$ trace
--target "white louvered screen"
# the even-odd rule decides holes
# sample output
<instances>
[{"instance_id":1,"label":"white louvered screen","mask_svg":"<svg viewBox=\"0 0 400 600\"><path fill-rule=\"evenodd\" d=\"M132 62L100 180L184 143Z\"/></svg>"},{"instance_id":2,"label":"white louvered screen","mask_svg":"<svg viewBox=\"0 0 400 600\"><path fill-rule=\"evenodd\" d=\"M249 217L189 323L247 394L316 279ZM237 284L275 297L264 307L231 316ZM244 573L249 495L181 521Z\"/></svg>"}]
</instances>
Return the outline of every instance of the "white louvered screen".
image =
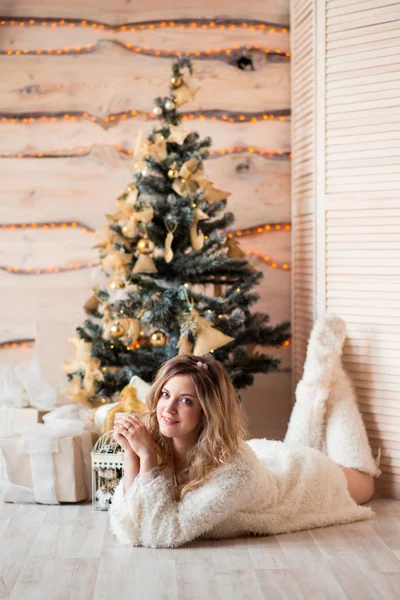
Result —
<instances>
[{"instance_id":1,"label":"white louvered screen","mask_svg":"<svg viewBox=\"0 0 400 600\"><path fill-rule=\"evenodd\" d=\"M344 352L344 364L354 383L372 447L376 453L380 446L382 452L381 467L384 473L377 481L377 490L384 495L400 498L400 160L398 149L400 144L400 62L398 58L400 43L400 3L387 0L357 0L353 3L343 0L316 0L308 2L292 1L293 163L293 336L294 386L301 377L308 335L316 316L327 312L337 314L346 320L348 331Z\"/></svg>"},{"instance_id":2,"label":"white louvered screen","mask_svg":"<svg viewBox=\"0 0 400 600\"><path fill-rule=\"evenodd\" d=\"M314 21L314 0L292 0L291 6L292 100L292 146L294 157L292 164L292 249L293 280L292 297L292 328L293 340L292 353L293 375L293 390L302 376L308 338L314 322L314 275L315 271L314 254L315 219L314 215L315 189L314 179L315 133L314 113L315 99L315 80Z\"/></svg>"},{"instance_id":3,"label":"white louvered screen","mask_svg":"<svg viewBox=\"0 0 400 600\"><path fill-rule=\"evenodd\" d=\"M336 313L345 319L349 331L344 351L344 364L355 386L373 450L382 449L382 475L377 481L377 490L383 494L400 498L400 317L399 309L400 287L400 162L398 151L400 140L400 64L397 57L400 40L400 4L387 1L366 0L352 4L341 0L326 0L325 9L317 18L318 30L322 37L317 46L317 61L324 59L317 85L324 93L319 105L323 120L317 127L317 139L324 162L320 177L317 171L317 190L321 190L317 203L317 226L319 230L317 257L321 255L316 277L318 281L318 311Z\"/></svg>"}]
</instances>

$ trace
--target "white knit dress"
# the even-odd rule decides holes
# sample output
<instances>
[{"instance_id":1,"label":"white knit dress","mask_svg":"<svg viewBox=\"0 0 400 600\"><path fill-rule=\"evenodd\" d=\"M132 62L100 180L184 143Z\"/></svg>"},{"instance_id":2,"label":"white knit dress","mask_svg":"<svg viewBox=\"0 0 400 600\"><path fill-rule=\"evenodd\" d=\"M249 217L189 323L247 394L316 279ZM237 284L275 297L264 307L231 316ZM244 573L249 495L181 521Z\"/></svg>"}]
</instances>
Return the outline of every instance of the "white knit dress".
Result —
<instances>
[{"instance_id":1,"label":"white knit dress","mask_svg":"<svg viewBox=\"0 0 400 600\"><path fill-rule=\"evenodd\" d=\"M299 446L290 446L282 442L263 439L255 439L243 443L230 463L216 470L210 480L196 490L187 493L181 501L175 501L171 472L164 470L148 483L136 481L128 492L124 494L122 480L117 489L109 512L112 531L121 543L128 545L161 548L172 548L200 538L226 538L251 534L270 535L351 522L370 518L375 515L370 508L357 505L348 492L346 478L341 468L327 456L315 449Z\"/></svg>"}]
</instances>

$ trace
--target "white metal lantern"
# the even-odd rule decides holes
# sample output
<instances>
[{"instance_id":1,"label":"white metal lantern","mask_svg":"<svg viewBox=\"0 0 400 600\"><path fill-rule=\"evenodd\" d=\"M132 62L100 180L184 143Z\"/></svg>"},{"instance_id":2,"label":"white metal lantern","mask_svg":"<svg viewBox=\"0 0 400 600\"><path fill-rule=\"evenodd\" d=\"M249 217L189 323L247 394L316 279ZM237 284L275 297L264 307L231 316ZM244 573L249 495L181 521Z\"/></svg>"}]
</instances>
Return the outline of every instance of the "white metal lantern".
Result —
<instances>
[{"instance_id":1,"label":"white metal lantern","mask_svg":"<svg viewBox=\"0 0 400 600\"><path fill-rule=\"evenodd\" d=\"M115 490L119 482L123 475L124 453L122 449L113 438L113 429L103 434L96 443L91 453L92 479L92 507L94 511L108 510L110 504Z\"/></svg>"}]
</instances>

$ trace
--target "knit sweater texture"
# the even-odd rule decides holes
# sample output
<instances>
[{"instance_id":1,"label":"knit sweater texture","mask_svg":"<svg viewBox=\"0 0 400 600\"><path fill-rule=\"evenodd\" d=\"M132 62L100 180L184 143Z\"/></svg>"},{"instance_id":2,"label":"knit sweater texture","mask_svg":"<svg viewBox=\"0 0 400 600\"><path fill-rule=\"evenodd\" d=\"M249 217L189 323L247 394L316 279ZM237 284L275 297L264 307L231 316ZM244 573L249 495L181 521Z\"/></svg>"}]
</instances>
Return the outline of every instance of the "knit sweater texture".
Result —
<instances>
[{"instance_id":1,"label":"knit sweater texture","mask_svg":"<svg viewBox=\"0 0 400 600\"><path fill-rule=\"evenodd\" d=\"M238 451L228 464L219 467L201 487L186 494L180 502L176 500L170 471L164 470L153 480L145 484L138 483L132 494L124 494L122 480L117 489L109 512L112 531L121 543L131 546L142 546L156 548L174 548L197 539L229 538L251 534L260 535L272 535L368 519L375 516L371 508L357 505L348 492L346 478L340 467L327 456L318 450L301 446L292 446L280 441L261 439L254 439L241 443Z\"/></svg>"}]
</instances>

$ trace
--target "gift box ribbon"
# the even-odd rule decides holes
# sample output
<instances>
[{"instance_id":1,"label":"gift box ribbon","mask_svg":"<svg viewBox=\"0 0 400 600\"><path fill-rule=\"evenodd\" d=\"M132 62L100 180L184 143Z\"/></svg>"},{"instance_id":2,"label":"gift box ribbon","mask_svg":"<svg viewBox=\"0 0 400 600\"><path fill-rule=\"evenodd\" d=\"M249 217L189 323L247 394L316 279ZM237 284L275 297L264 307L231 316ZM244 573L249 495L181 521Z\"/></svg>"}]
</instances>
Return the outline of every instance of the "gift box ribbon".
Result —
<instances>
[{"instance_id":1,"label":"gift box ribbon","mask_svg":"<svg viewBox=\"0 0 400 600\"><path fill-rule=\"evenodd\" d=\"M91 433L85 430L85 423L78 419L67 419L62 416L58 419L54 417L55 410L50 421L45 424L38 424L31 428L23 430L17 445L17 453L29 454L33 486L32 489L15 484L10 482L5 459L0 446L0 492L3 493L6 501L25 503L34 502L44 504L58 504L55 488L55 477L53 455L59 448L58 441L60 437L80 435L85 469L86 480L88 492L90 492L90 477L91 473L90 454L92 447L92 440Z\"/></svg>"}]
</instances>

